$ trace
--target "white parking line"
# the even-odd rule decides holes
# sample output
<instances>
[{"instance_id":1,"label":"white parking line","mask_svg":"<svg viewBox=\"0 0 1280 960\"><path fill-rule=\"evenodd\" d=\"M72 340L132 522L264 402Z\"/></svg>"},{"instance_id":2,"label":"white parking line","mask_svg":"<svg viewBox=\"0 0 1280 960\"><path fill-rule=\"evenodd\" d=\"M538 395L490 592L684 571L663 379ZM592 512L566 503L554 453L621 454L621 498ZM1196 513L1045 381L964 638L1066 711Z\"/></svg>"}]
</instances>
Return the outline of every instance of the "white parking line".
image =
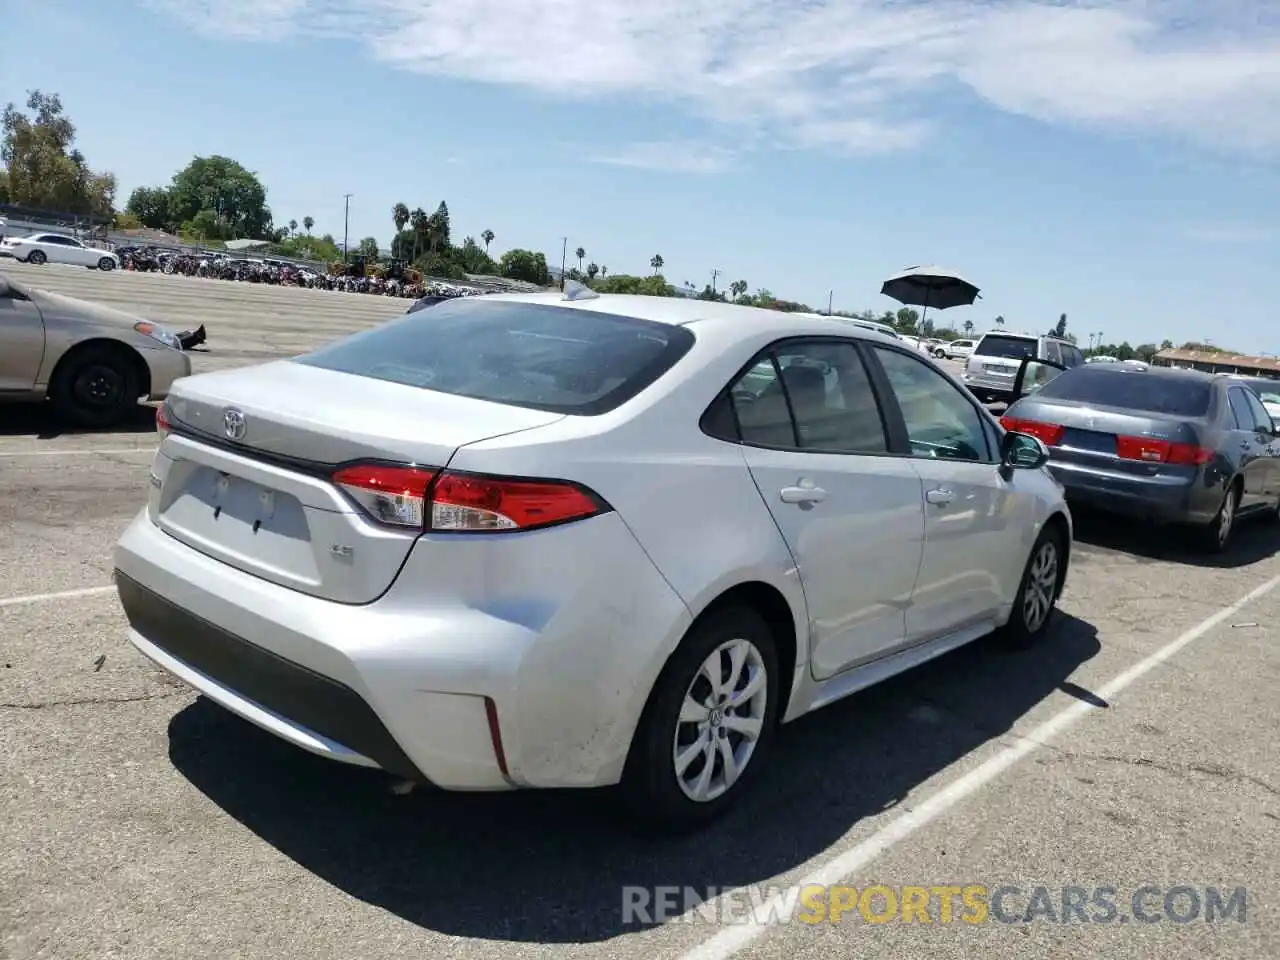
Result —
<instances>
[{"instance_id":1,"label":"white parking line","mask_svg":"<svg viewBox=\"0 0 1280 960\"><path fill-rule=\"evenodd\" d=\"M86 449L59 449L23 450L16 451L0 450L0 457L74 456L95 455L115 455L137 453L154 453L156 446L147 447Z\"/></svg>"},{"instance_id":2,"label":"white parking line","mask_svg":"<svg viewBox=\"0 0 1280 960\"><path fill-rule=\"evenodd\" d=\"M112 585L56 592L22 595L0 599L0 608L68 599L84 598L97 596L115 592L116 588Z\"/></svg>"},{"instance_id":3,"label":"white parking line","mask_svg":"<svg viewBox=\"0 0 1280 960\"><path fill-rule=\"evenodd\" d=\"M796 886L840 884L883 853L973 795L1056 736L1099 707L1078 700L943 789L899 817L857 845L797 881ZM1095 690L1097 696L1108 702L1133 683L1251 603L1272 591L1280 582L1280 576L1270 579ZM750 922L726 927L699 946L685 953L679 960L727 960L764 935L784 918L785 908L781 894L754 908Z\"/></svg>"}]
</instances>

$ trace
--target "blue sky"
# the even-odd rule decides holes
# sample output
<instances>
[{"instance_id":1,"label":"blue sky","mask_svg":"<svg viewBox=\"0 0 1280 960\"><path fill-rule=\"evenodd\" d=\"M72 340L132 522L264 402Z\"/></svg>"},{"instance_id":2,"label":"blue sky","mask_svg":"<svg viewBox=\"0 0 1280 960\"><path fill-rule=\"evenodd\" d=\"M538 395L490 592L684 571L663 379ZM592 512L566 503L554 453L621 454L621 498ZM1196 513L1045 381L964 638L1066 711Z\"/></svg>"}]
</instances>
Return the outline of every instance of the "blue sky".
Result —
<instances>
[{"instance_id":1,"label":"blue sky","mask_svg":"<svg viewBox=\"0 0 1280 960\"><path fill-rule=\"evenodd\" d=\"M1012 328L1045 329L1064 311L1079 339L1103 330L1106 340L1206 339L1250 352L1280 352L1274 285L1280 273L1280 17L1272 0L828 0L554 0L116 0L7 4L4 33L32 41L6 44L0 56L0 101L21 100L32 85L61 94L91 165L117 173L122 203L134 186L164 183L194 155L227 154L261 175L277 222L314 216L318 232L343 232L343 194L351 192L351 236L390 239L392 204L449 205L456 237L495 230L494 250L529 246L557 261L563 236L613 273L646 272L649 257L661 252L669 281L705 284L713 271L824 308L831 288L837 310L897 307L878 294L881 278L914 264L938 262L978 282L984 299L940 318L983 329L1000 313Z\"/></svg>"}]
</instances>

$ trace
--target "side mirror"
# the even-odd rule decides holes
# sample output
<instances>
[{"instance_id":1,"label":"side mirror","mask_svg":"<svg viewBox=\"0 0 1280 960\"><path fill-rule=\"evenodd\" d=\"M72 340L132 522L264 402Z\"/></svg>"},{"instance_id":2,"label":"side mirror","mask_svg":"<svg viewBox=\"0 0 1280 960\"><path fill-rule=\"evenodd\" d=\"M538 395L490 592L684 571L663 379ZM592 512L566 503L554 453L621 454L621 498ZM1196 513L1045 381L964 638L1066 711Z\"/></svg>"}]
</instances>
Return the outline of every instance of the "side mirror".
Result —
<instances>
[{"instance_id":1,"label":"side mirror","mask_svg":"<svg viewBox=\"0 0 1280 960\"><path fill-rule=\"evenodd\" d=\"M1027 358L1022 360L1013 385L1013 399L1016 400L1039 391L1042 387L1067 369L1064 365L1052 361Z\"/></svg>"},{"instance_id":2,"label":"side mirror","mask_svg":"<svg viewBox=\"0 0 1280 960\"><path fill-rule=\"evenodd\" d=\"M1007 432L1004 437L1001 446L1001 468L1007 472L1020 469L1038 469L1046 465L1050 458L1050 452L1047 446L1036 437L1018 432Z\"/></svg>"}]
</instances>

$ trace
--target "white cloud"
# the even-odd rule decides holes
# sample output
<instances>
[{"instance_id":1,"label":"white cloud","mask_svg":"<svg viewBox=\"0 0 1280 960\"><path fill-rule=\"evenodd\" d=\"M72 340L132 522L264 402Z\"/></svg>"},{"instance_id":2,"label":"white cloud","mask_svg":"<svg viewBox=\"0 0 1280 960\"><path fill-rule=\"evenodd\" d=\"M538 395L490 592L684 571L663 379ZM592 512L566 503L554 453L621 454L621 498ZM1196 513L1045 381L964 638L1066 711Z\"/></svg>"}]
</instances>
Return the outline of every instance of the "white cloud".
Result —
<instances>
[{"instance_id":1,"label":"white cloud","mask_svg":"<svg viewBox=\"0 0 1280 960\"><path fill-rule=\"evenodd\" d=\"M1280 149L1280 15L1271 0L650 0L179 0L148 0L208 35L273 40L290 33L319 33L360 39L379 60L406 70L524 88L559 97L627 96L681 104L712 120L737 125L772 144L877 152L914 146L947 117L941 101L968 92L1003 110L1037 119L1130 134L1161 133L1231 151Z\"/></svg>"},{"instance_id":2,"label":"white cloud","mask_svg":"<svg viewBox=\"0 0 1280 960\"><path fill-rule=\"evenodd\" d=\"M726 149L690 141L651 141L627 144L618 149L587 155L592 161L604 164L656 171L686 173L712 173L725 169L733 160L733 153Z\"/></svg>"}]
</instances>

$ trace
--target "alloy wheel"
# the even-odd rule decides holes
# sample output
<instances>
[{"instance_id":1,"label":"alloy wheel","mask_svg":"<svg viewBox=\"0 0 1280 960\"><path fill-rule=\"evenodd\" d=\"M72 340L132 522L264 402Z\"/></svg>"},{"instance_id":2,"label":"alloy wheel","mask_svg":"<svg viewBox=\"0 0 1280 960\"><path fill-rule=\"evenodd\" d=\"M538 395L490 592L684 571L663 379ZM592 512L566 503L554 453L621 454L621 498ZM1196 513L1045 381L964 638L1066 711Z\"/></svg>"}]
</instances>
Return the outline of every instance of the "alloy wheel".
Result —
<instances>
[{"instance_id":1,"label":"alloy wheel","mask_svg":"<svg viewBox=\"0 0 1280 960\"><path fill-rule=\"evenodd\" d=\"M1057 586L1058 570L1058 552L1056 544L1051 541L1046 541L1040 546L1032 560L1029 568L1027 585L1024 593L1023 612L1024 625L1028 633L1035 633L1045 623L1052 607Z\"/></svg>"},{"instance_id":2,"label":"alloy wheel","mask_svg":"<svg viewBox=\"0 0 1280 960\"><path fill-rule=\"evenodd\" d=\"M714 801L733 787L751 760L764 726L768 697L767 669L759 649L749 640L738 638L720 644L701 664L686 691L675 732L672 755L676 778L685 796L699 804Z\"/></svg>"}]
</instances>

